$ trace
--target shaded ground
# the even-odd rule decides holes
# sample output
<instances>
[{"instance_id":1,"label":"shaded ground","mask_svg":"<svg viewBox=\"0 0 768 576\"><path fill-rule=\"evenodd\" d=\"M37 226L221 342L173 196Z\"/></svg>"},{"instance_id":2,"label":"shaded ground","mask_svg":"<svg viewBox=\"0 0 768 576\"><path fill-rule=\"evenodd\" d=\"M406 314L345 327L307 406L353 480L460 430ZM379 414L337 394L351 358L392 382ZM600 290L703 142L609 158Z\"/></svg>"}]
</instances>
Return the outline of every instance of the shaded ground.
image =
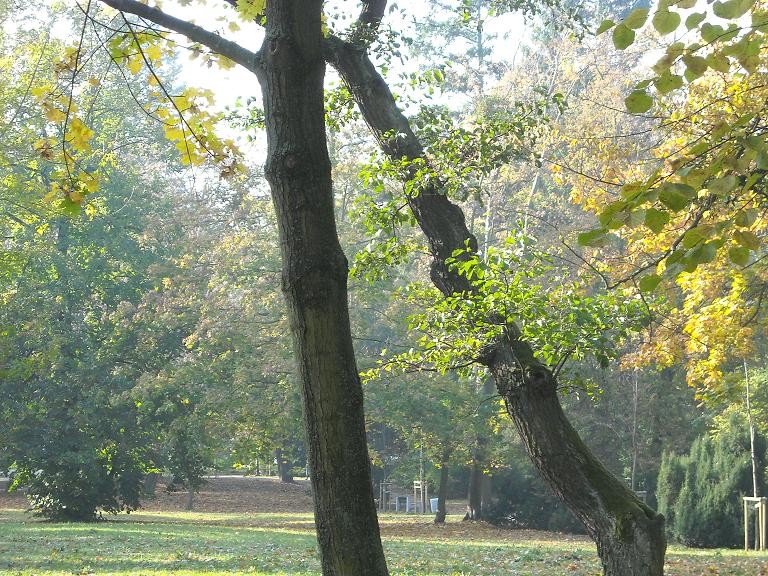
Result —
<instances>
[{"instance_id":1,"label":"shaded ground","mask_svg":"<svg viewBox=\"0 0 768 576\"><path fill-rule=\"evenodd\" d=\"M193 498L193 510L203 512L232 513L255 512L276 513L285 512L312 512L312 504L310 481L305 479L298 479L292 484L281 483L277 478L271 477L239 476L212 476L207 478L207 482ZM154 498L143 499L142 509L149 511L186 511L188 496L187 492L166 493L165 486L161 481L158 485ZM22 493L16 492L11 494L0 492L0 508L24 509L27 505L26 499ZM448 514L463 514L464 502L448 501Z\"/></svg>"},{"instance_id":2,"label":"shaded ground","mask_svg":"<svg viewBox=\"0 0 768 576\"><path fill-rule=\"evenodd\" d=\"M246 512L312 512L312 501L310 485L309 480L298 480L293 484L281 483L277 478L232 476L217 476L208 478L205 486L194 496L193 507L194 511L231 513ZM157 486L155 499L144 499L143 509L154 511L167 510L186 510L188 496L186 492L167 493L162 483Z\"/></svg>"}]
</instances>

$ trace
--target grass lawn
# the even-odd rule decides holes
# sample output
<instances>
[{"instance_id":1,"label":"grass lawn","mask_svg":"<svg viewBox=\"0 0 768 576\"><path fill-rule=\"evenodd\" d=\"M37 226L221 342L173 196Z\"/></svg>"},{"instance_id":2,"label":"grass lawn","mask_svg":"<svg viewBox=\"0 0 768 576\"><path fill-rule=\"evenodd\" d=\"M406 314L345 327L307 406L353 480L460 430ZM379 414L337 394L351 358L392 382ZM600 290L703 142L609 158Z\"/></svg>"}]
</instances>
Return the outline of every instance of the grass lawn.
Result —
<instances>
[{"instance_id":1,"label":"grass lawn","mask_svg":"<svg viewBox=\"0 0 768 576\"><path fill-rule=\"evenodd\" d=\"M122 515L94 524L64 524L39 521L19 511L0 509L0 574L17 576L90 574L177 575L260 574L302 576L319 574L320 570L312 527L312 516L307 514L235 514L156 512ZM446 528L435 527L426 516L385 515L380 519L392 576L473 575L598 575L600 571L592 543L582 538L538 532L500 531L484 525L459 522L459 517L450 517ZM667 575L768 576L768 555L728 550L695 550L672 547L668 554Z\"/></svg>"}]
</instances>

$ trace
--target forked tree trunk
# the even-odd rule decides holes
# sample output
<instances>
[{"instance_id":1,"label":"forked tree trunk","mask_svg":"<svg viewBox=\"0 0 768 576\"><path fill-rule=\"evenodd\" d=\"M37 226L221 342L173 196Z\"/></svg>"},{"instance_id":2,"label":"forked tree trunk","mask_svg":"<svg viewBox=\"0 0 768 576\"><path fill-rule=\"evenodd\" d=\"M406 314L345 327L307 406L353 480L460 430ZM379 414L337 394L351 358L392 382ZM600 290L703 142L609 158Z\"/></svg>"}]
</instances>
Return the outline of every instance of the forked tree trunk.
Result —
<instances>
[{"instance_id":1,"label":"forked tree trunk","mask_svg":"<svg viewBox=\"0 0 768 576\"><path fill-rule=\"evenodd\" d=\"M663 517L638 500L632 492L602 466L583 443L563 413L557 393L556 380L548 369L537 362L528 344L520 340L516 326L508 325L506 337L495 343L482 360L494 377L498 391L502 397L533 462L553 490L581 520L596 543L606 576L662 576L666 546ZM425 160L423 149L396 104L386 84L371 62L364 48L330 36L325 43L327 60L339 71L383 151L394 159ZM445 294L474 290L470 284L445 264L455 249L463 249L466 241L471 250L477 251L477 241L468 231L462 211L434 185L421 188L418 194L409 198L410 207L429 243L433 258L431 277L436 286Z\"/></svg>"},{"instance_id":2,"label":"forked tree trunk","mask_svg":"<svg viewBox=\"0 0 768 576\"><path fill-rule=\"evenodd\" d=\"M337 237L330 164L325 135L323 87L325 65L321 49L321 0L282 0L267 2L266 34L257 75L262 86L268 141L268 156L265 168L277 214L283 264L282 282L301 380L317 530L324 576L387 576L373 496L363 416L363 396L352 346L347 299L348 266Z\"/></svg>"}]
</instances>

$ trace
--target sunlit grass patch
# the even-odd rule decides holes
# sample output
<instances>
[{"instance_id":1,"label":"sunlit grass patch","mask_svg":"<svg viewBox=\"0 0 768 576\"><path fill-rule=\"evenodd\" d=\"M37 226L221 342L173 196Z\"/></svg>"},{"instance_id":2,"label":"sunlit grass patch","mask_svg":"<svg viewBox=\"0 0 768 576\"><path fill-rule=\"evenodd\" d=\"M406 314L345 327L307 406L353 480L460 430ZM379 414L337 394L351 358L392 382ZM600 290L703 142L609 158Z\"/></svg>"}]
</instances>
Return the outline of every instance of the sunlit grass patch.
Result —
<instances>
[{"instance_id":1,"label":"sunlit grass patch","mask_svg":"<svg viewBox=\"0 0 768 576\"><path fill-rule=\"evenodd\" d=\"M59 576L76 574L178 576L238 574L301 576L320 574L320 565L310 514L234 514L171 512L140 512L88 524L53 523L34 519L20 511L0 510L0 576ZM545 576L554 575L597 576L600 571L593 544L584 538L540 532L501 531L487 525L460 522L460 516L450 517L446 527L433 526L430 516L410 516L387 514L380 520L392 576L487 576L503 574L522 576ZM768 575L768 555L735 551L704 551L672 547L668 556L667 573L672 576L712 575L745 576Z\"/></svg>"}]
</instances>

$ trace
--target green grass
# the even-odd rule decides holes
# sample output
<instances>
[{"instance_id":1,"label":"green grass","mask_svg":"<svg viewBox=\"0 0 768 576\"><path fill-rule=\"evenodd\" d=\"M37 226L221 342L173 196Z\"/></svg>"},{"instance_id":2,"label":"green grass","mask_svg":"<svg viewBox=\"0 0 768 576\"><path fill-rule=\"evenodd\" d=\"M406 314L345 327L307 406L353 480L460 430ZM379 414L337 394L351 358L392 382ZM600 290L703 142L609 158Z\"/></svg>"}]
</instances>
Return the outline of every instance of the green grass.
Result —
<instances>
[{"instance_id":1,"label":"green grass","mask_svg":"<svg viewBox=\"0 0 768 576\"><path fill-rule=\"evenodd\" d=\"M320 574L320 569L310 514L261 514L137 513L91 524L50 523L33 519L19 511L0 510L0 574L17 576L90 574L107 575L204 575L238 574L306 576ZM562 538L515 540L500 532L459 524L456 517L445 531L432 526L427 518L387 515L382 518L386 549L392 576L424 576L559 575L593 576L600 573L593 545L587 541ZM768 555L728 550L693 550L673 547L669 550L667 575L768 576Z\"/></svg>"}]
</instances>

